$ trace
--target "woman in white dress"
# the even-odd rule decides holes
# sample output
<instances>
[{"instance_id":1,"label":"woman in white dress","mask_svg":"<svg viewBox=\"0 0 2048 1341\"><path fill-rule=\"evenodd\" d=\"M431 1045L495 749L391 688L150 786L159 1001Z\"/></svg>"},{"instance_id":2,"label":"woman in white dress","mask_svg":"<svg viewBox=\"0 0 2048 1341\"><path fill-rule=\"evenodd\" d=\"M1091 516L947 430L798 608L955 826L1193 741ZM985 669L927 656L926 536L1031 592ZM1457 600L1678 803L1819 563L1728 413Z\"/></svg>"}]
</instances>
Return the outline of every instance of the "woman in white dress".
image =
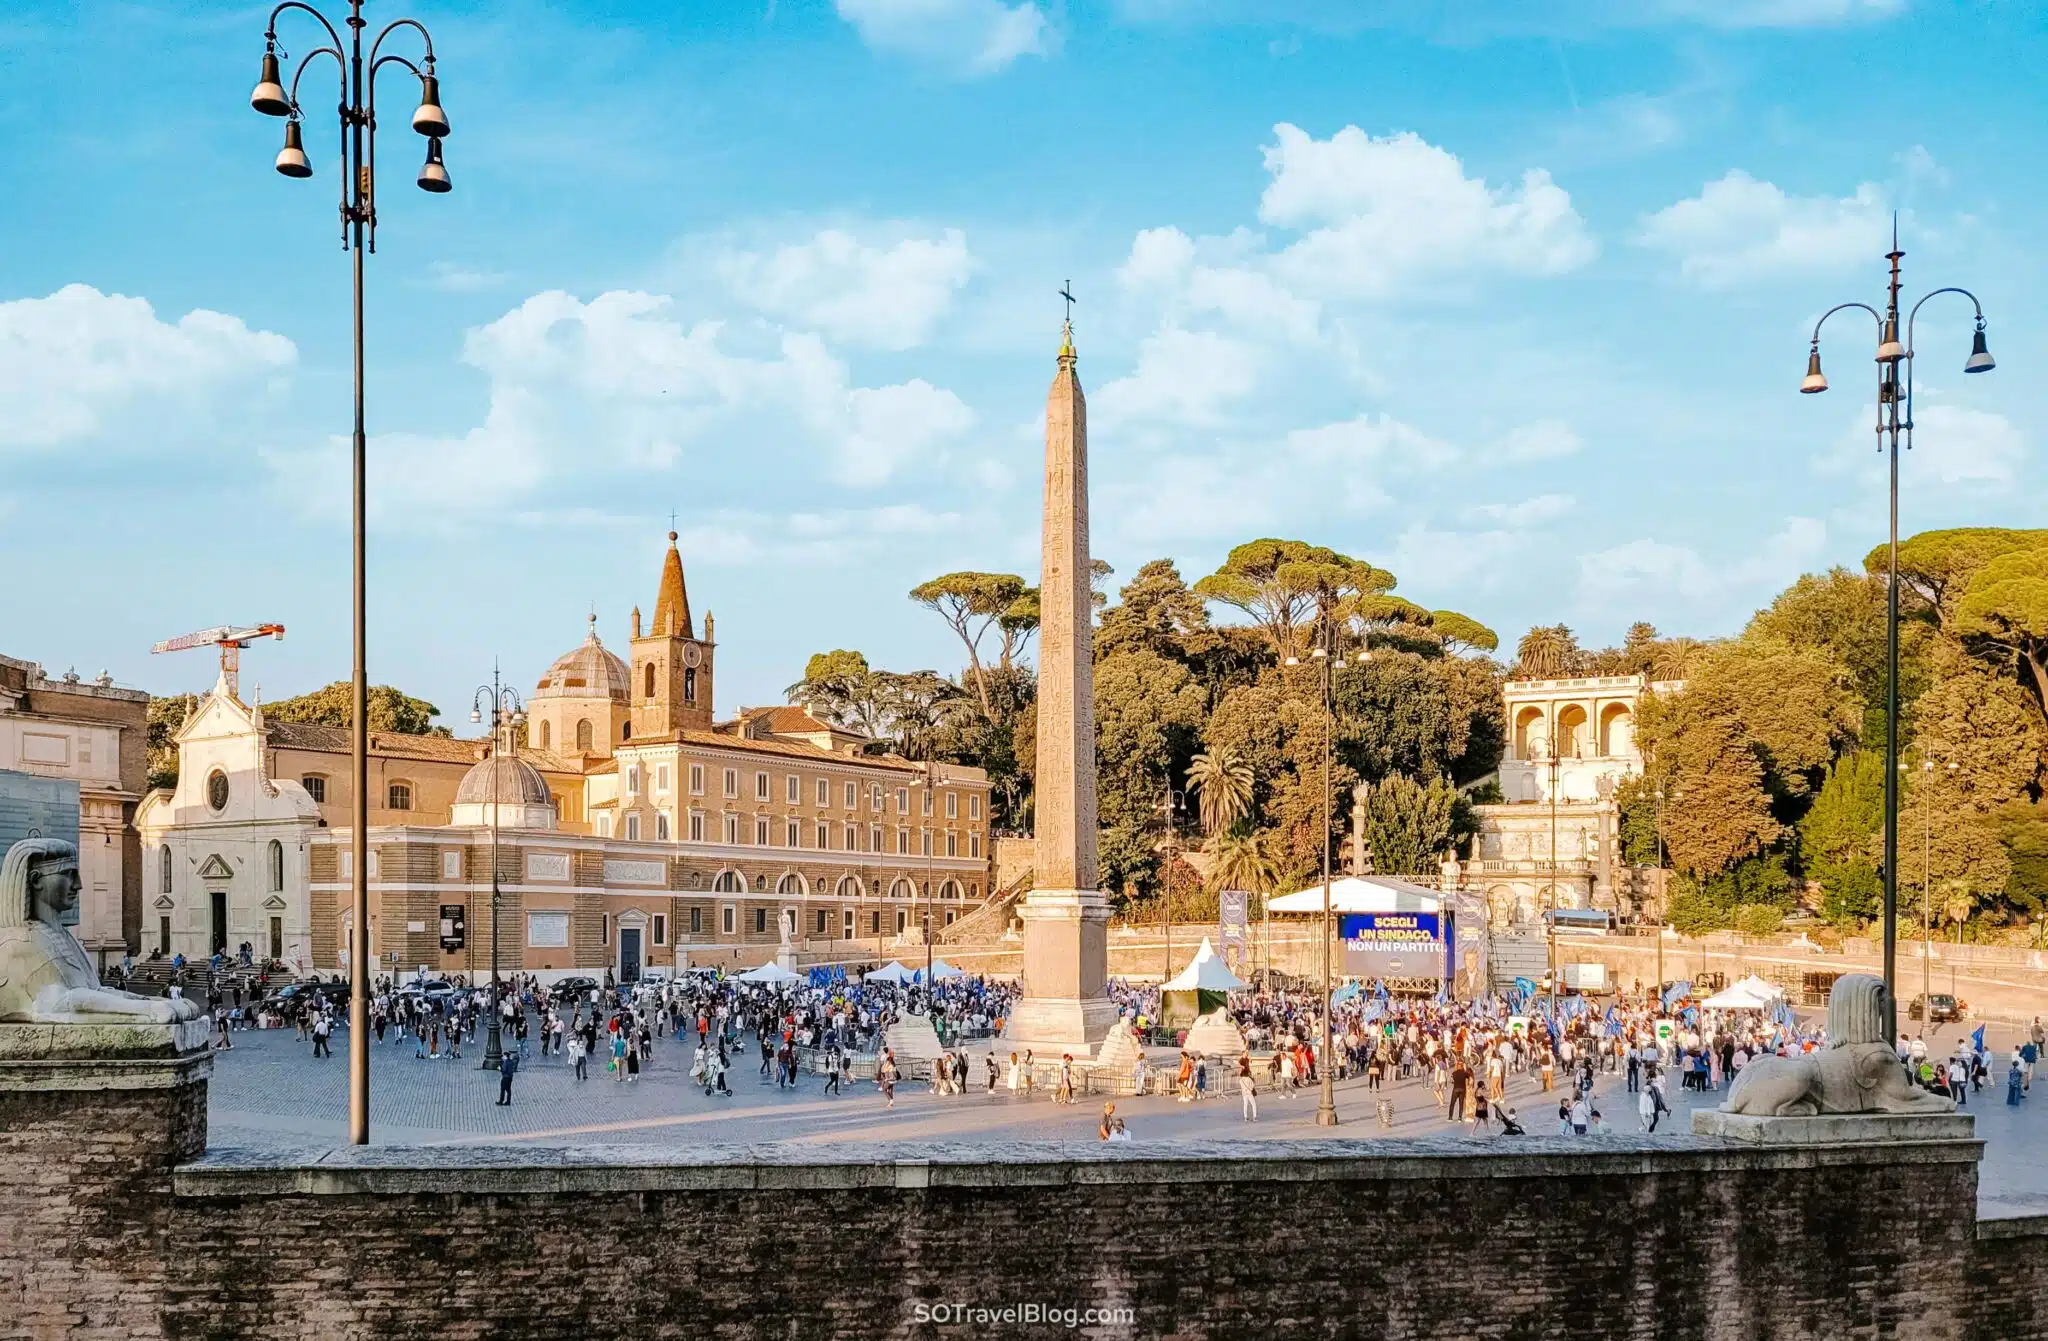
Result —
<instances>
[{"instance_id":1,"label":"woman in white dress","mask_svg":"<svg viewBox=\"0 0 2048 1341\"><path fill-rule=\"evenodd\" d=\"M1007 1088L1014 1095L1020 1088L1022 1082L1021 1075L1021 1065L1017 1054L1013 1051L1010 1055L1007 1077Z\"/></svg>"}]
</instances>

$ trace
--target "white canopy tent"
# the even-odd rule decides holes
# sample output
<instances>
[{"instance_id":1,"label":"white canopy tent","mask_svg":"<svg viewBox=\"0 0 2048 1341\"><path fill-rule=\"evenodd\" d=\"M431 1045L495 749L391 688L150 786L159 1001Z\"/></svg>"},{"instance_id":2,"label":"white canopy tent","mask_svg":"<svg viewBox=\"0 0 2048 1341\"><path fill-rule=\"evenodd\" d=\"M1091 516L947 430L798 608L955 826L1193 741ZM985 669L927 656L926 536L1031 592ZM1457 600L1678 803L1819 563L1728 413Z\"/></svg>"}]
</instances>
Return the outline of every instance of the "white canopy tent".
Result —
<instances>
[{"instance_id":1,"label":"white canopy tent","mask_svg":"<svg viewBox=\"0 0 2048 1341\"><path fill-rule=\"evenodd\" d=\"M911 973L900 961L892 961L888 964L865 974L862 980L867 981L894 984L902 984L910 981Z\"/></svg>"},{"instance_id":2,"label":"white canopy tent","mask_svg":"<svg viewBox=\"0 0 2048 1341\"><path fill-rule=\"evenodd\" d=\"M738 975L736 980L742 982L773 985L802 981L802 977L771 960L758 967Z\"/></svg>"},{"instance_id":3,"label":"white canopy tent","mask_svg":"<svg viewBox=\"0 0 2048 1341\"><path fill-rule=\"evenodd\" d=\"M931 965L929 976L933 982L959 976L963 971L941 959L935 959Z\"/></svg>"},{"instance_id":4,"label":"white canopy tent","mask_svg":"<svg viewBox=\"0 0 2048 1341\"><path fill-rule=\"evenodd\" d=\"M1205 937L1194 957L1180 973L1162 986L1161 991L1237 991L1245 989L1248 985L1237 977L1215 952L1209 939Z\"/></svg>"},{"instance_id":5,"label":"white canopy tent","mask_svg":"<svg viewBox=\"0 0 2048 1341\"><path fill-rule=\"evenodd\" d=\"M1782 1000L1786 994L1783 989L1751 973L1734 984L1732 990L1741 990L1753 996L1769 1001Z\"/></svg>"},{"instance_id":6,"label":"white canopy tent","mask_svg":"<svg viewBox=\"0 0 2048 1341\"><path fill-rule=\"evenodd\" d=\"M1778 998L1761 996L1747 989L1745 983L1738 983L1700 1002L1705 1009L1722 1010L1761 1010L1768 1009L1776 1004Z\"/></svg>"},{"instance_id":7,"label":"white canopy tent","mask_svg":"<svg viewBox=\"0 0 2048 1341\"><path fill-rule=\"evenodd\" d=\"M1348 876L1331 882L1329 907L1332 914L1363 913L1434 913L1440 910L1441 899L1435 891L1391 876ZM1319 883L1311 887L1274 898L1268 904L1270 911L1277 914L1315 914L1323 911L1323 890Z\"/></svg>"}]
</instances>

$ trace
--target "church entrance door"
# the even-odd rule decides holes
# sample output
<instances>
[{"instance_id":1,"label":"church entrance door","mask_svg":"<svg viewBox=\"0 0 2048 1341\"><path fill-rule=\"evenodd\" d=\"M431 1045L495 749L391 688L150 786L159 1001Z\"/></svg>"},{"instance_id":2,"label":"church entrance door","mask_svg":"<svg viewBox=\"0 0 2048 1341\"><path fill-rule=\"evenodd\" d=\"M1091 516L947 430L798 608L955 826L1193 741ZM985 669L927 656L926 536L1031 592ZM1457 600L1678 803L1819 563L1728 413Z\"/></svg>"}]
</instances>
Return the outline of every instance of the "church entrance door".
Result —
<instances>
[{"instance_id":1,"label":"church entrance door","mask_svg":"<svg viewBox=\"0 0 2048 1341\"><path fill-rule=\"evenodd\" d=\"M639 928L626 927L620 929L620 952L619 981L623 984L635 983L641 976L641 932Z\"/></svg>"},{"instance_id":2,"label":"church entrance door","mask_svg":"<svg viewBox=\"0 0 2048 1341\"><path fill-rule=\"evenodd\" d=\"M218 953L226 954L228 947L228 896L226 891L214 890L209 892L210 910L210 925L209 954Z\"/></svg>"}]
</instances>

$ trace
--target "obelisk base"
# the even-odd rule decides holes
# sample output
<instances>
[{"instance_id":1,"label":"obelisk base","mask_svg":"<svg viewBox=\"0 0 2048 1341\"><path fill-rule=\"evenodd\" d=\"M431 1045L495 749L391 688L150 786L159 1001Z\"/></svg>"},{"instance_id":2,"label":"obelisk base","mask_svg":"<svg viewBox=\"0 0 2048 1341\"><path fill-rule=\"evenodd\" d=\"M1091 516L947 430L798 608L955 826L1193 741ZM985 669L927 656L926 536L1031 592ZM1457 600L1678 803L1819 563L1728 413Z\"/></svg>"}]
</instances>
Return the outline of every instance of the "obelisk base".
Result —
<instances>
[{"instance_id":1,"label":"obelisk base","mask_svg":"<svg viewBox=\"0 0 2048 1341\"><path fill-rule=\"evenodd\" d=\"M1026 995L1012 1005L1003 1038L1011 1047L1032 1049L1044 1061L1069 1053L1078 1060L1092 1057L1118 1018L1118 1007L1107 995L1107 925L1110 915L1109 903L1096 891L1038 889L1027 895L1017 909L1024 924L1023 978Z\"/></svg>"}]
</instances>

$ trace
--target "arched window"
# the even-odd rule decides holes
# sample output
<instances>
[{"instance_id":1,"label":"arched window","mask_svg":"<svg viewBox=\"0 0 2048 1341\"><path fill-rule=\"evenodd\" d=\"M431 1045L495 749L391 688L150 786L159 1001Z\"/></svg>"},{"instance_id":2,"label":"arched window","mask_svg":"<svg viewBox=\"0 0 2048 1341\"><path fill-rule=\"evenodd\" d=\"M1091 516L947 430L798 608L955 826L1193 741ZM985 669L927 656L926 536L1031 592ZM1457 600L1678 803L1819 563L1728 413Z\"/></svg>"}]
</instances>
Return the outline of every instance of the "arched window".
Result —
<instances>
[{"instance_id":1,"label":"arched window","mask_svg":"<svg viewBox=\"0 0 2048 1341\"><path fill-rule=\"evenodd\" d=\"M670 837L670 823L668 814L664 812L657 812L656 819L656 831L655 836L658 841L668 841Z\"/></svg>"},{"instance_id":2,"label":"arched window","mask_svg":"<svg viewBox=\"0 0 2048 1341\"><path fill-rule=\"evenodd\" d=\"M961 887L956 881L949 879L941 884L938 897L942 900L959 900L962 896Z\"/></svg>"},{"instance_id":3,"label":"arched window","mask_svg":"<svg viewBox=\"0 0 2048 1341\"><path fill-rule=\"evenodd\" d=\"M916 890L912 883L906 878L898 878L890 888L889 897L896 900L912 900L916 898Z\"/></svg>"},{"instance_id":4,"label":"arched window","mask_svg":"<svg viewBox=\"0 0 2048 1341\"><path fill-rule=\"evenodd\" d=\"M836 897L847 899L858 899L862 893L862 888L860 880L852 874L842 875L837 884L834 892Z\"/></svg>"},{"instance_id":5,"label":"arched window","mask_svg":"<svg viewBox=\"0 0 2048 1341\"><path fill-rule=\"evenodd\" d=\"M805 893L805 883L803 877L794 871L783 875L778 882L776 891L778 895L793 897L802 897Z\"/></svg>"},{"instance_id":6,"label":"arched window","mask_svg":"<svg viewBox=\"0 0 2048 1341\"><path fill-rule=\"evenodd\" d=\"M284 854L282 842L272 839L268 845L268 859L269 891L278 892L284 890Z\"/></svg>"},{"instance_id":7,"label":"arched window","mask_svg":"<svg viewBox=\"0 0 2048 1341\"><path fill-rule=\"evenodd\" d=\"M173 857L171 848L167 844L160 849L160 893L167 895L173 893Z\"/></svg>"},{"instance_id":8,"label":"arched window","mask_svg":"<svg viewBox=\"0 0 2048 1341\"><path fill-rule=\"evenodd\" d=\"M651 699L655 697L656 671L655 665L650 661L644 666L644 697Z\"/></svg>"},{"instance_id":9,"label":"arched window","mask_svg":"<svg viewBox=\"0 0 2048 1341\"><path fill-rule=\"evenodd\" d=\"M538 728L538 746L543 749L552 749L551 728L551 722L542 719Z\"/></svg>"},{"instance_id":10,"label":"arched window","mask_svg":"<svg viewBox=\"0 0 2048 1341\"><path fill-rule=\"evenodd\" d=\"M686 668L684 674L684 701L695 703L697 695L696 681L697 679L695 668Z\"/></svg>"},{"instance_id":11,"label":"arched window","mask_svg":"<svg viewBox=\"0 0 2048 1341\"><path fill-rule=\"evenodd\" d=\"M714 891L722 893L737 893L744 892L744 882L736 872L728 869L719 873L714 883Z\"/></svg>"},{"instance_id":12,"label":"arched window","mask_svg":"<svg viewBox=\"0 0 2048 1341\"><path fill-rule=\"evenodd\" d=\"M593 731L591 722L587 719L579 719L576 729L576 748L583 752L591 752L593 745Z\"/></svg>"},{"instance_id":13,"label":"arched window","mask_svg":"<svg viewBox=\"0 0 2048 1341\"><path fill-rule=\"evenodd\" d=\"M388 786L387 808L396 811L408 811L412 809L413 798L411 785L407 782L393 782Z\"/></svg>"}]
</instances>

